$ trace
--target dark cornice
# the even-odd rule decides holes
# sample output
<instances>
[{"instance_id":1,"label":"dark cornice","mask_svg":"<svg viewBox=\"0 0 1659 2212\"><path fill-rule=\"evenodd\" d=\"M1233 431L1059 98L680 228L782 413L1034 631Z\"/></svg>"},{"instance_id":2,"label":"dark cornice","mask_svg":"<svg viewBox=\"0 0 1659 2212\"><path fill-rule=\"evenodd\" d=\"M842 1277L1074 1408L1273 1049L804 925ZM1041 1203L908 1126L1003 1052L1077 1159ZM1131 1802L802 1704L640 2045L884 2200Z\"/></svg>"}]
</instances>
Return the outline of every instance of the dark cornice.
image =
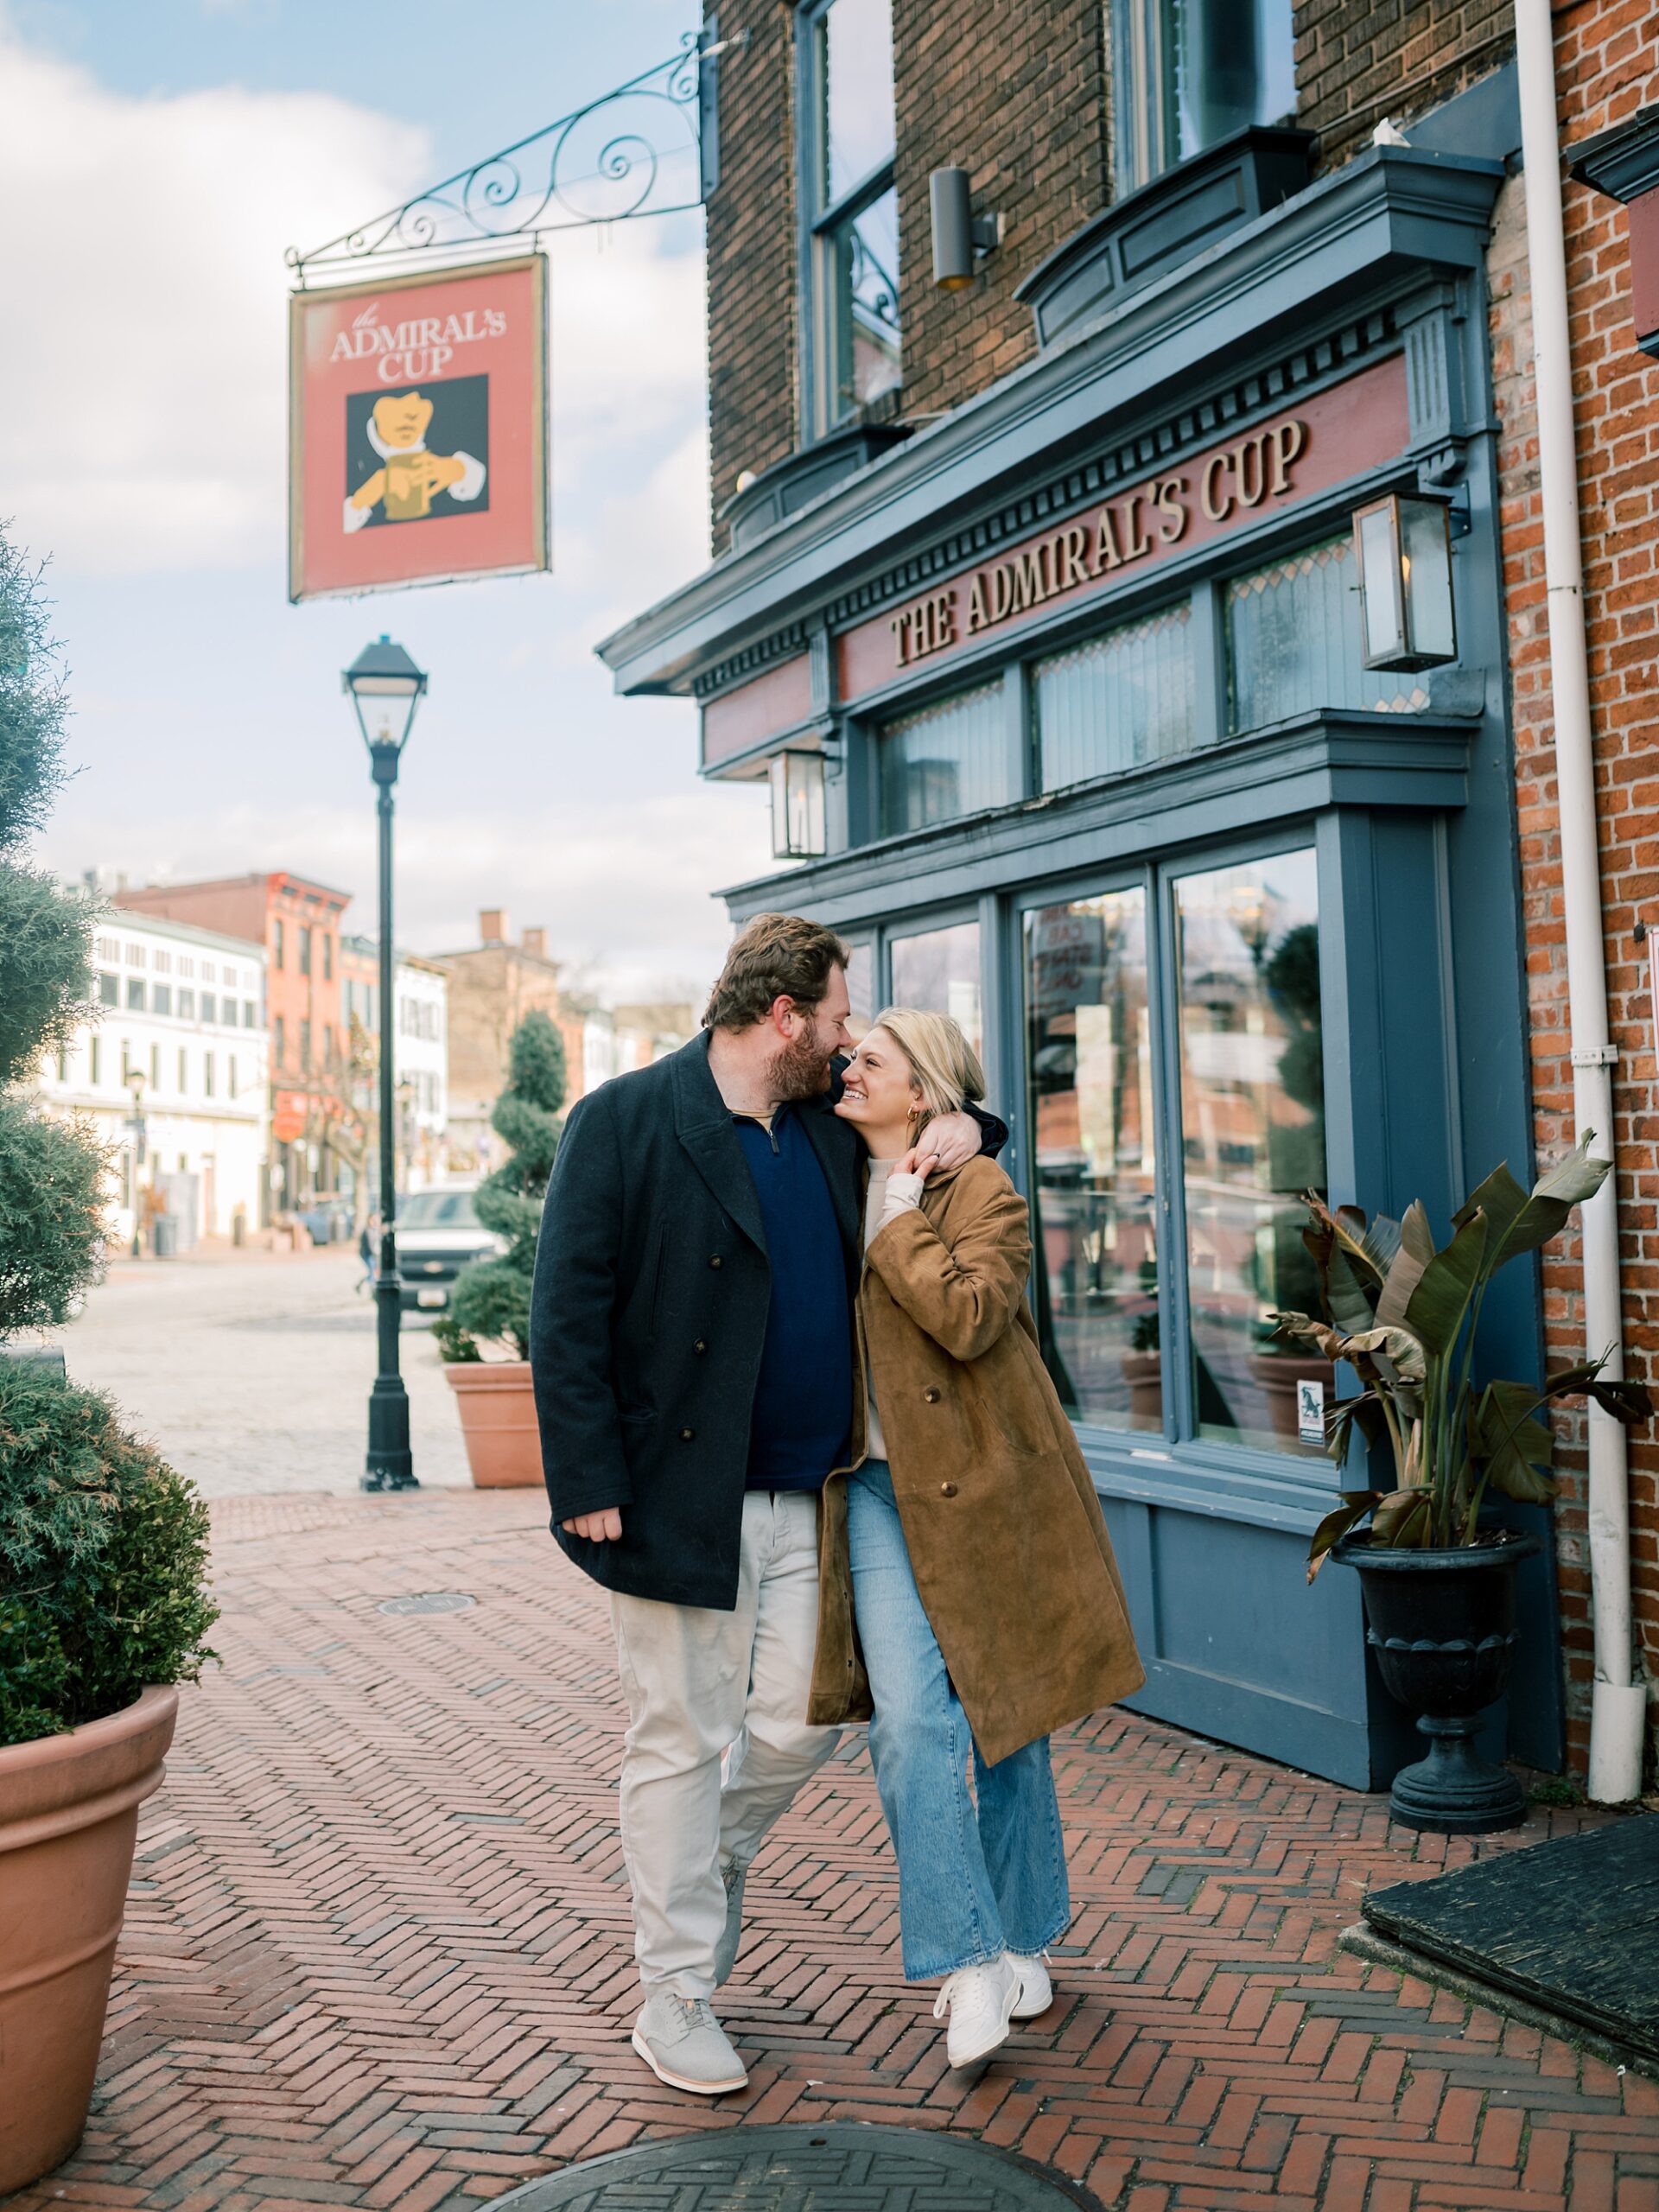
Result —
<instances>
[{"instance_id":1,"label":"dark cornice","mask_svg":"<svg viewBox=\"0 0 1659 2212\"><path fill-rule=\"evenodd\" d=\"M1624 203L1659 188L1659 104L1655 104L1619 125L1566 150L1570 175L1613 200Z\"/></svg>"},{"instance_id":2,"label":"dark cornice","mask_svg":"<svg viewBox=\"0 0 1659 2212\"><path fill-rule=\"evenodd\" d=\"M598 648L622 693L689 692L693 677L817 611L907 545L920 552L1010 495L1029 491L1100 447L1103 426L1121 420L1126 435L1156 406L1162 420L1203 402L1219 362L1270 364L1274 350L1295 349L1344 309L1400 296L1429 276L1479 267L1503 168L1498 162L1382 147L1366 154L1143 290L834 489L748 549L734 552L604 640Z\"/></svg>"}]
</instances>

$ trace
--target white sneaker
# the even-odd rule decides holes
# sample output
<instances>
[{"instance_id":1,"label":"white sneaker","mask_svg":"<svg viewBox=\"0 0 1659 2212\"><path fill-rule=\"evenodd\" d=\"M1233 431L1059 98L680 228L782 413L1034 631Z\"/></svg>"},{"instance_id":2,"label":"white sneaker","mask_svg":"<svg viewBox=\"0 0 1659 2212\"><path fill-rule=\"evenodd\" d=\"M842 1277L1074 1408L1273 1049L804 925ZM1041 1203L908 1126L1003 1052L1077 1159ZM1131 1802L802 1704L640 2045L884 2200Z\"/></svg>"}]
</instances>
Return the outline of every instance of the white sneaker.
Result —
<instances>
[{"instance_id":1,"label":"white sneaker","mask_svg":"<svg viewBox=\"0 0 1659 2212\"><path fill-rule=\"evenodd\" d=\"M1046 1966L1046 1955L1021 1955L1010 1952L1005 1955L1019 1979L1020 1988L1011 2014L1015 2021L1035 2018L1049 2009L1053 2001L1053 1990Z\"/></svg>"},{"instance_id":2,"label":"white sneaker","mask_svg":"<svg viewBox=\"0 0 1659 2212\"><path fill-rule=\"evenodd\" d=\"M1006 1952L993 1961L960 1969L945 1980L932 2010L935 2019L948 2017L947 2054L950 2067L961 2068L988 2056L1007 2039L1014 2006L1022 1992L1022 1980Z\"/></svg>"},{"instance_id":3,"label":"white sneaker","mask_svg":"<svg viewBox=\"0 0 1659 2212\"><path fill-rule=\"evenodd\" d=\"M687 1999L671 1990L659 1990L649 1997L636 2022L631 2038L633 2048L664 2082L692 2094L716 2096L741 2090L747 2082L747 2070L706 2000Z\"/></svg>"}]
</instances>

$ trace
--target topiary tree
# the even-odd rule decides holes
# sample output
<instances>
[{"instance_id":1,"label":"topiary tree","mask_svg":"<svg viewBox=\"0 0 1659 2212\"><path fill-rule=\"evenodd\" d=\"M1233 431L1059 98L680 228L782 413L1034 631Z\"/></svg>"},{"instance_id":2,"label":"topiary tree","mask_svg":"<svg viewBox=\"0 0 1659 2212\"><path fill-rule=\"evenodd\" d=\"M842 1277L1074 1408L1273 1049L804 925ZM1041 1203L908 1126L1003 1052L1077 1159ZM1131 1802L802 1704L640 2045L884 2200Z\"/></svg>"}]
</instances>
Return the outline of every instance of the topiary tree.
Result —
<instances>
[{"instance_id":1,"label":"topiary tree","mask_svg":"<svg viewBox=\"0 0 1659 2212\"><path fill-rule=\"evenodd\" d=\"M479 1338L507 1344L519 1360L529 1357L531 1296L542 1210L559 1141L566 1088L566 1064L563 1040L555 1022L543 1012L532 1011L514 1032L510 1046L508 1084L493 1110L492 1125L510 1147L510 1158L480 1187L475 1207L482 1224L507 1242L504 1254L470 1263L457 1277L448 1314L435 1326L434 1336L450 1361L480 1359Z\"/></svg>"},{"instance_id":2,"label":"topiary tree","mask_svg":"<svg viewBox=\"0 0 1659 2212\"><path fill-rule=\"evenodd\" d=\"M118 1711L148 1686L195 1679L207 1654L201 1640L216 1613L206 1596L207 1512L189 1484L118 1424L111 1403L48 1368L5 1357L5 1339L21 1331L60 1324L100 1268L104 1252L103 1150L89 1128L46 1118L27 1094L43 1056L87 1018L93 902L29 865L22 857L63 779L64 692L60 657L50 639L40 578L0 531L0 1745L29 1741Z\"/></svg>"},{"instance_id":3,"label":"topiary tree","mask_svg":"<svg viewBox=\"0 0 1659 2212\"><path fill-rule=\"evenodd\" d=\"M29 1741L118 1711L149 1685L197 1680L209 1652L203 1640L217 1612L207 1596L207 1510L190 1484L119 1425L110 1400L38 1367L0 1360L0 1745Z\"/></svg>"},{"instance_id":4,"label":"topiary tree","mask_svg":"<svg viewBox=\"0 0 1659 2212\"><path fill-rule=\"evenodd\" d=\"M60 653L51 639L40 577L0 531L0 1339L24 1329L60 1324L99 1268L103 1255L102 1150L90 1130L47 1120L36 1114L17 1088L33 1077L43 1054L67 1039L87 1015L91 982L89 938L95 907L83 894L63 888L20 857L41 827L63 778L63 727L67 710Z\"/></svg>"}]
</instances>

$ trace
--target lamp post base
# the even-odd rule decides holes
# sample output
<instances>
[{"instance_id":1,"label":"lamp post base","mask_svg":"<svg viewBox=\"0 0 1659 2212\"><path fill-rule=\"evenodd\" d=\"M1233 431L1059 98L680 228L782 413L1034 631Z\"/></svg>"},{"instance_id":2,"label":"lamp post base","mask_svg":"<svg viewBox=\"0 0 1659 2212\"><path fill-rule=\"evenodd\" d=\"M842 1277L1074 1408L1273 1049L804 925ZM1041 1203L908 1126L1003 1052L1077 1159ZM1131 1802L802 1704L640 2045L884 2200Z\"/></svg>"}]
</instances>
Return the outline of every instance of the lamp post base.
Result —
<instances>
[{"instance_id":1,"label":"lamp post base","mask_svg":"<svg viewBox=\"0 0 1659 2212\"><path fill-rule=\"evenodd\" d=\"M372 1391L368 1412L368 1446L360 1488L366 1492L399 1491L420 1487L412 1470L408 1394L398 1368L399 1333L401 1324L401 1283L396 1270L395 1252L389 1236L383 1244L382 1270L375 1289L379 1342L379 1368Z\"/></svg>"},{"instance_id":2,"label":"lamp post base","mask_svg":"<svg viewBox=\"0 0 1659 2212\"><path fill-rule=\"evenodd\" d=\"M365 1492L400 1491L421 1487L412 1471L408 1396L401 1377L381 1376L375 1380L369 1407L368 1446L359 1488Z\"/></svg>"}]
</instances>

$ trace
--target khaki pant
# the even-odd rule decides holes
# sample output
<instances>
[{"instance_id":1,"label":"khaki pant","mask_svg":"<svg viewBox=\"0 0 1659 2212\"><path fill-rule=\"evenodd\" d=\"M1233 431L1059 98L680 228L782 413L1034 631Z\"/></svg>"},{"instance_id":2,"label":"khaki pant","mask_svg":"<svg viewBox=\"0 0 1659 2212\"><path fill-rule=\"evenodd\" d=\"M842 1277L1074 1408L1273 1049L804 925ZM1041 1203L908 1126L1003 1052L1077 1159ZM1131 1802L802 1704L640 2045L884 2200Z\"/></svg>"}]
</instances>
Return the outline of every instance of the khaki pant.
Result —
<instances>
[{"instance_id":1,"label":"khaki pant","mask_svg":"<svg viewBox=\"0 0 1659 2212\"><path fill-rule=\"evenodd\" d=\"M732 1613L612 1594L620 1677L630 1714L620 1779L621 1837L634 1906L637 1961L645 1992L668 1987L691 1999L714 1995L715 1948L726 1916L721 1863L747 1864L770 1827L837 1744L837 1732L804 1723L816 1637L818 1591L816 1496L752 1491L744 1498L738 1593Z\"/></svg>"}]
</instances>

